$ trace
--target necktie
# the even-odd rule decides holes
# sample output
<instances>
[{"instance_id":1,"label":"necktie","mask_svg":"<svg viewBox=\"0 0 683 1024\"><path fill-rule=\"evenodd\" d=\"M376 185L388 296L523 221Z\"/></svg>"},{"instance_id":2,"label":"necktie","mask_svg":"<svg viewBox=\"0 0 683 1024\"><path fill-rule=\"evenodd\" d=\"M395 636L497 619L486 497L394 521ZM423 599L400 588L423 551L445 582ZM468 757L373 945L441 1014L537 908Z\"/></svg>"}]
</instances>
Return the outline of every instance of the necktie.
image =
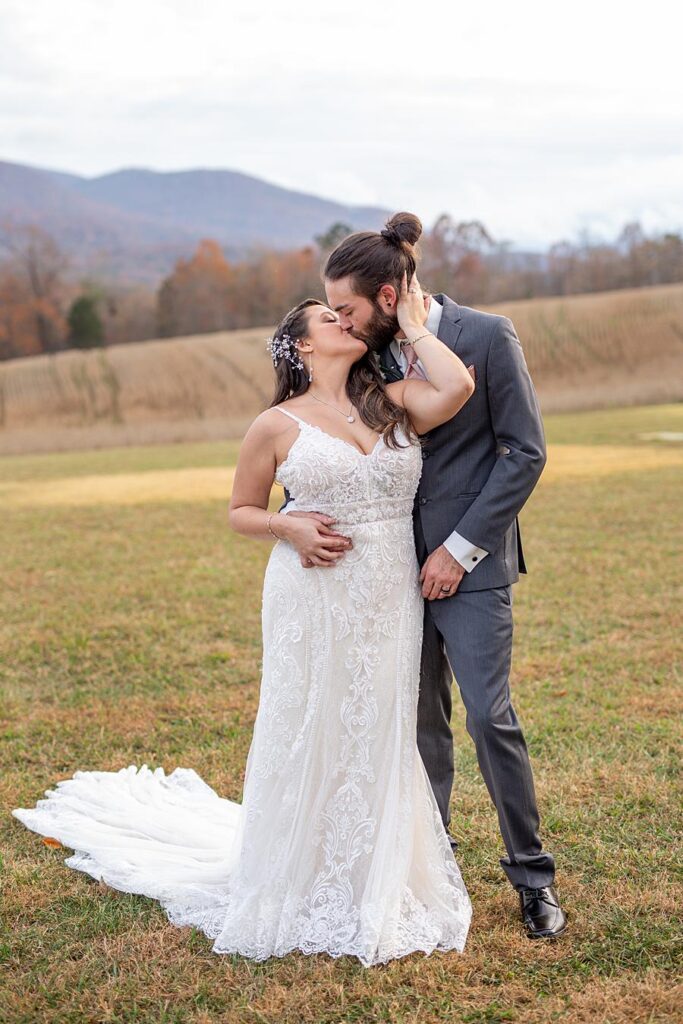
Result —
<instances>
[{"instance_id":1,"label":"necktie","mask_svg":"<svg viewBox=\"0 0 683 1024\"><path fill-rule=\"evenodd\" d=\"M418 358L412 343L406 343L401 346L402 351L405 355L408 363L407 369L404 375L405 378L413 378L427 380L426 376L417 363Z\"/></svg>"}]
</instances>

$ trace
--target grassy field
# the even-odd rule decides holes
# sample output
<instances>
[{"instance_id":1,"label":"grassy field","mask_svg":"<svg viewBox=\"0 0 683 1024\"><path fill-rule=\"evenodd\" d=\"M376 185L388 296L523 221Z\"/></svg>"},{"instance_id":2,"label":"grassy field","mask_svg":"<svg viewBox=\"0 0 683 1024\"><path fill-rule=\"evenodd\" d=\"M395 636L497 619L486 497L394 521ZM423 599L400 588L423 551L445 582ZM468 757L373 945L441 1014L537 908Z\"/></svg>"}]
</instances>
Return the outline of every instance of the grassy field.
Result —
<instances>
[{"instance_id":1,"label":"grassy field","mask_svg":"<svg viewBox=\"0 0 683 1024\"><path fill-rule=\"evenodd\" d=\"M552 1022L628 1024L677 1020L683 992L676 984L676 939L681 901L680 838L680 537L675 532L682 501L683 446L641 436L683 430L683 405L547 417L549 466L521 516L530 575L515 587L516 642L511 693L531 751L545 844L557 857L557 885L570 919L570 930L555 945L529 941L523 934L515 895L497 861L505 852L457 697L455 706L456 778L453 797L453 828L460 841L458 860L475 908L466 952L414 956L368 971L355 960L295 955L258 964L212 953L202 933L171 927L157 903L102 886L62 864L70 849L49 847L8 813L15 806L32 806L54 783L80 769L116 770L129 764L194 767L221 795L238 801L258 697L262 574L271 546L230 534L225 505L237 446L224 442L0 458L0 497L3 502L3 564L0 624L0 779L3 906L0 939L0 1021L4 1024L123 1022L286 1024Z\"/></svg>"},{"instance_id":2,"label":"grassy field","mask_svg":"<svg viewBox=\"0 0 683 1024\"><path fill-rule=\"evenodd\" d=\"M212 440L242 436L251 420L269 403L274 375L264 341L271 328L264 328L110 346L102 350L70 351L0 363L0 453L78 450L125 445ZM683 285L678 284L605 293L509 302L491 308L496 312L513 318L545 413L683 401Z\"/></svg>"}]
</instances>

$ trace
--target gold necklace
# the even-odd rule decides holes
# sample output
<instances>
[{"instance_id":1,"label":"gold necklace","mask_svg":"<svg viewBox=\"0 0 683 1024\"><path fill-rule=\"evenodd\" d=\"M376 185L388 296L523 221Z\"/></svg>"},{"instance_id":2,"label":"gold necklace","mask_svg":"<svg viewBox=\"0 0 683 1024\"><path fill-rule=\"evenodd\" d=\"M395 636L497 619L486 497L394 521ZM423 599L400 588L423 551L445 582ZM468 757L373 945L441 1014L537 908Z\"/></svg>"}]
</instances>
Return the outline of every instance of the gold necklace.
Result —
<instances>
[{"instance_id":1,"label":"gold necklace","mask_svg":"<svg viewBox=\"0 0 683 1024\"><path fill-rule=\"evenodd\" d=\"M318 398L314 395L312 395L309 388L308 395L322 404L325 404L332 408L338 412L346 418L347 422L351 423L355 422L355 417L350 413L353 409L353 402L350 409L349 414L346 414L341 410L327 402Z\"/></svg>"}]
</instances>

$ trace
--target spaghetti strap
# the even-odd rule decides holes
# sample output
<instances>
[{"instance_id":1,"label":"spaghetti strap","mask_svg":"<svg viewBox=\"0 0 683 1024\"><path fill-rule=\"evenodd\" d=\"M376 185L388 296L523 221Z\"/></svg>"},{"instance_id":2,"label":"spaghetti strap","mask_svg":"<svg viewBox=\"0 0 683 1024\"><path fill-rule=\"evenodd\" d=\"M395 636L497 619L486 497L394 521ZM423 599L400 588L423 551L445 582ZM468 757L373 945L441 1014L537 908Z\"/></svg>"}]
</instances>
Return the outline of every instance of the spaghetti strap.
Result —
<instances>
[{"instance_id":1,"label":"spaghetti strap","mask_svg":"<svg viewBox=\"0 0 683 1024\"><path fill-rule=\"evenodd\" d=\"M300 423L303 423L310 426L307 422L294 414L288 410L283 409L279 406L273 406L273 408L282 413L292 418Z\"/></svg>"}]
</instances>

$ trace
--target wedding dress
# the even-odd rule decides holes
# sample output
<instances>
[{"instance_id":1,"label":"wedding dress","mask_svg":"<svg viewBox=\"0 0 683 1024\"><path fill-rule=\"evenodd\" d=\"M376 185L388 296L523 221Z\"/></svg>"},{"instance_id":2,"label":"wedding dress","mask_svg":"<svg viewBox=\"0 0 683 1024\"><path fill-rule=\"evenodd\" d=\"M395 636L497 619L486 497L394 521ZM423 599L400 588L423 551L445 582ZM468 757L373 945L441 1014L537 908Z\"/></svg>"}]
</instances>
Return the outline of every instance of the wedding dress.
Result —
<instances>
[{"instance_id":1,"label":"wedding dress","mask_svg":"<svg viewBox=\"0 0 683 1024\"><path fill-rule=\"evenodd\" d=\"M48 790L35 808L11 811L24 825L75 850L65 863L119 890L157 899L173 925L196 927L214 941L212 951L260 960L294 951L356 956L366 967L417 951L464 950L472 913L471 903L454 856L416 743L416 717L424 608L413 536L412 509L421 470L421 451L399 430L400 449L392 450L381 437L370 454L277 406L299 423L299 432L275 478L295 495L297 509L323 511L337 519L336 529L352 537L353 545L333 567L303 569L294 546L283 540L274 545L265 572L262 603L263 665L259 706L248 756L241 804L220 797L193 769L178 767L167 776L163 768L131 765L116 772L82 770Z\"/></svg>"}]
</instances>

